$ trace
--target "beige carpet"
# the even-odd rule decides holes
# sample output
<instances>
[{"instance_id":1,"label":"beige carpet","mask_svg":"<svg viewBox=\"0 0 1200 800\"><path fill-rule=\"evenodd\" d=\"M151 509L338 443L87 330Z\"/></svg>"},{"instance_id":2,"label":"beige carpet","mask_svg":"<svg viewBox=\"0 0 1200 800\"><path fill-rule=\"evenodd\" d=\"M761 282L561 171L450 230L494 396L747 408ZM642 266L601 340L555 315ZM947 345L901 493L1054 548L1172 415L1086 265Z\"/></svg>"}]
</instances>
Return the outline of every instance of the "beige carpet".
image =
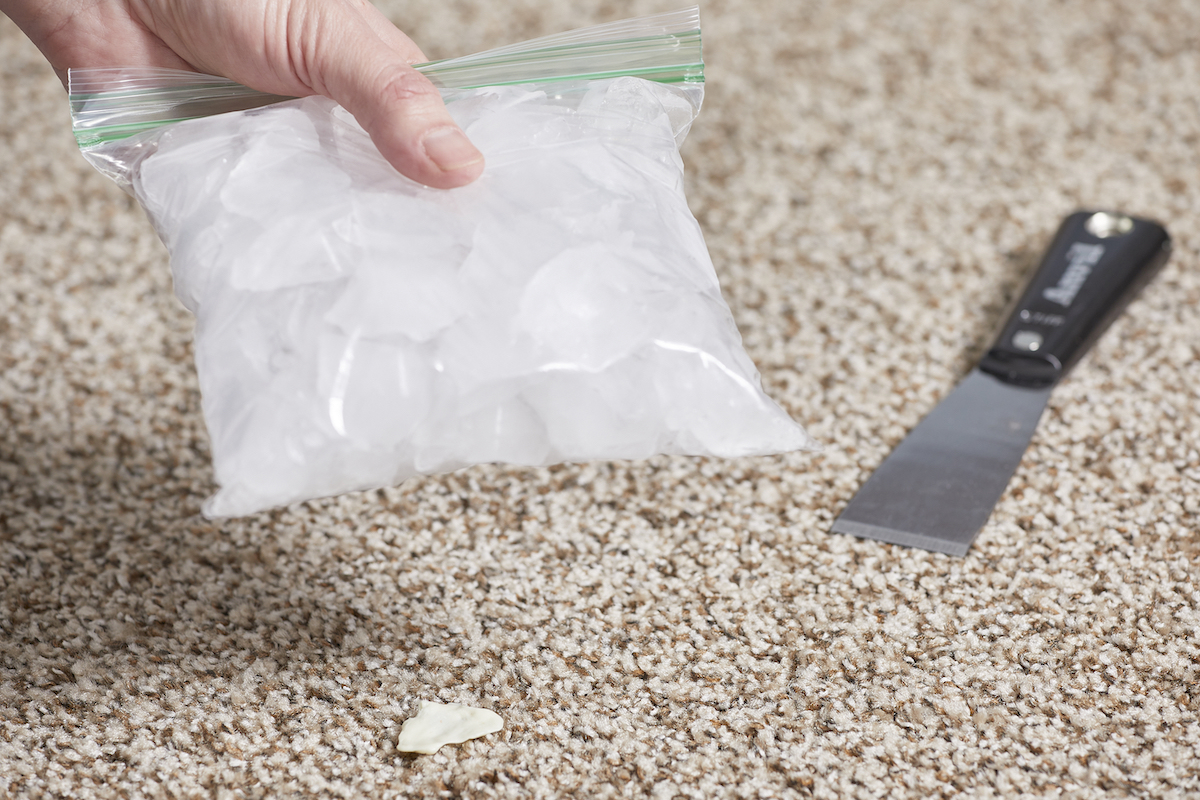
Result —
<instances>
[{"instance_id":1,"label":"beige carpet","mask_svg":"<svg viewBox=\"0 0 1200 800\"><path fill-rule=\"evenodd\" d=\"M0 797L905 797L1197 797L1200 786L1200 5L1192 0L712 0L703 6L709 97L684 151L691 197L743 336L770 393L827 446L823 453L727 462L674 458L533 470L489 467L234 521L206 523L197 510L213 487L189 344L191 320L172 296L165 252L136 206L77 156L61 87L7 19L0 30ZM970 366L1061 217L1079 207L1111 207L1162 219L1177 242L1170 265L1055 394L1024 462L968 558L958 559L826 534L830 522L872 468ZM407 0L385 7L435 57L675 6L667 1ZM504 717L505 731L428 757L397 754L395 736L420 699L485 706Z\"/></svg>"}]
</instances>

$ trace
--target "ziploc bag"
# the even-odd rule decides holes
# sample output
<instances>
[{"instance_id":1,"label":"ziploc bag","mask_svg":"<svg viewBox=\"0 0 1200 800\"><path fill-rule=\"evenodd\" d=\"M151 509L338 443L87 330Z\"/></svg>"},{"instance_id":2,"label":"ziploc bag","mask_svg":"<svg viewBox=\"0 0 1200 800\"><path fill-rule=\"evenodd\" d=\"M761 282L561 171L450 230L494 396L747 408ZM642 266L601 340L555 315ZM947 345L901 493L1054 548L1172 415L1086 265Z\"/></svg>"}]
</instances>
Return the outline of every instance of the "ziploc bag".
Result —
<instances>
[{"instance_id":1,"label":"ziploc bag","mask_svg":"<svg viewBox=\"0 0 1200 800\"><path fill-rule=\"evenodd\" d=\"M703 82L698 11L693 9L572 32L418 68L440 87L451 113L488 160L482 178L467 187L438 191L407 180L386 163L353 117L326 98L286 99L264 95L222 79L172 71L123 69L71 71L70 90L74 129L85 158L137 197L170 252L176 294L196 316L195 357L219 490L204 506L206 516L229 516L492 461L528 465L646 457L662 453L731 457L811 447L807 434L765 395L724 300L699 227L685 203L679 147L702 102Z\"/></svg>"}]
</instances>

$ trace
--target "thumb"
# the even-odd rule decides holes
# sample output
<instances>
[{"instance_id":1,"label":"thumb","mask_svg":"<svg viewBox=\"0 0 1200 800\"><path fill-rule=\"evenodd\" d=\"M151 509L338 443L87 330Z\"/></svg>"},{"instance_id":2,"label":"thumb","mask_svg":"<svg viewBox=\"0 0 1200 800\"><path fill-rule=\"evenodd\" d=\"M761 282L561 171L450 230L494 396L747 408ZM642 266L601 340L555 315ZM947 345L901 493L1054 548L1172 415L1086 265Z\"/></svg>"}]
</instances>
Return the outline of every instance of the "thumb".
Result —
<instances>
[{"instance_id":1,"label":"thumb","mask_svg":"<svg viewBox=\"0 0 1200 800\"><path fill-rule=\"evenodd\" d=\"M470 183L482 173L485 159L450 116L436 87L405 60L406 53L388 45L365 24L339 34L328 30L320 40L316 54L309 62L311 84L316 91L333 99L353 114L369 135L383 156L401 173L420 183L437 188L452 188ZM396 31L400 40L410 46L413 60L422 60L416 45Z\"/></svg>"}]
</instances>

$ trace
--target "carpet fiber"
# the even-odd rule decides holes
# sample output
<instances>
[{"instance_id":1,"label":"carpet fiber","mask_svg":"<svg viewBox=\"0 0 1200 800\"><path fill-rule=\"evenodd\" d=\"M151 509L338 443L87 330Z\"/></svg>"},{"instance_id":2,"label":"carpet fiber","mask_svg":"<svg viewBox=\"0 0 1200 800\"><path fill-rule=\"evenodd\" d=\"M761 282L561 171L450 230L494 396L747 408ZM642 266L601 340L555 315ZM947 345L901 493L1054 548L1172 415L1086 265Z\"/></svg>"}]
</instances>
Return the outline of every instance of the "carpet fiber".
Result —
<instances>
[{"instance_id":1,"label":"carpet fiber","mask_svg":"<svg viewBox=\"0 0 1200 800\"><path fill-rule=\"evenodd\" d=\"M232 521L205 522L198 507L214 488L191 355L191 319L172 296L166 255L137 206L78 157L58 81L10 22L0 18L0 797L22 797L840 797L1196 797L1200 781L1200 5L1190 0L712 0L702 6L708 77L707 102L684 149L689 199L704 230L725 292L768 392L826 446L822 453L730 461L672 458L531 470L489 466ZM966 559L829 535L830 521L895 444L971 367L1062 216L1080 207L1107 207L1161 219L1176 239L1172 261L1057 391L1017 474ZM661 1L406 0L383 5L434 58L675 6ZM467 703L500 713L504 731L424 757L397 753L396 734L421 700Z\"/></svg>"}]
</instances>

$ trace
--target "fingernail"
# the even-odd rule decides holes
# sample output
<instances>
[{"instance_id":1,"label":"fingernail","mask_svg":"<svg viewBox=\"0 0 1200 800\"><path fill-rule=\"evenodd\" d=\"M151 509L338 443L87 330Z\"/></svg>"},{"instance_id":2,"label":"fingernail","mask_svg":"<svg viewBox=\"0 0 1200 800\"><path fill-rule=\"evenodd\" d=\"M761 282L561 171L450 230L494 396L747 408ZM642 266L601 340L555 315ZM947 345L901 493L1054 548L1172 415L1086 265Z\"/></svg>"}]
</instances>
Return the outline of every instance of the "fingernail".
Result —
<instances>
[{"instance_id":1,"label":"fingernail","mask_svg":"<svg viewBox=\"0 0 1200 800\"><path fill-rule=\"evenodd\" d=\"M426 155L444 172L454 172L483 161L483 156L460 129L452 127L435 129L423 138L423 145Z\"/></svg>"}]
</instances>

